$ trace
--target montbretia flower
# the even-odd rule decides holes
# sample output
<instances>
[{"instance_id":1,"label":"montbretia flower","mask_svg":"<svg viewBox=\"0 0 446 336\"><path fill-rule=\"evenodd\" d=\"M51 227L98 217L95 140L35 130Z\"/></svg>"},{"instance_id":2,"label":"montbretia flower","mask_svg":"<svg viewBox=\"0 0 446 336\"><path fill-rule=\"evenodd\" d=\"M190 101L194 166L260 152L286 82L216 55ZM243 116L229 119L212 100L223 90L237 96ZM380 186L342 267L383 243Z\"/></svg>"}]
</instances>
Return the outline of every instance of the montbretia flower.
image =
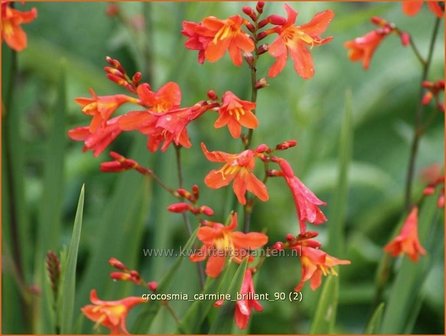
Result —
<instances>
[{"instance_id":1,"label":"montbretia flower","mask_svg":"<svg viewBox=\"0 0 446 336\"><path fill-rule=\"evenodd\" d=\"M122 133L122 130L119 126L119 119L123 116L118 116L111 119L107 120L103 126L96 128L94 132L91 131L89 126L78 127L70 130L68 132L69 137L73 140L78 141L84 141L84 146L83 150L86 151L90 150L93 151L94 156L97 156L103 152L116 138L116 137Z\"/></svg>"},{"instance_id":2,"label":"montbretia flower","mask_svg":"<svg viewBox=\"0 0 446 336\"><path fill-rule=\"evenodd\" d=\"M306 232L306 222L314 224L321 224L327 221L326 217L319 207L320 206L326 205L326 203L322 201L310 190L305 186L297 176L295 176L290 164L286 160L279 158L274 158L274 161L279 164L282 174L286 181L292 193L300 226L301 233Z\"/></svg>"},{"instance_id":3,"label":"montbretia flower","mask_svg":"<svg viewBox=\"0 0 446 336\"><path fill-rule=\"evenodd\" d=\"M237 296L238 300L236 302L235 308L234 319L236 324L239 329L246 329L248 326L252 311L254 309L259 312L263 312L263 307L257 299L257 295L255 291L252 277L253 269L248 268L245 272L241 288ZM217 301L214 306L218 307L222 305L225 301Z\"/></svg>"},{"instance_id":4,"label":"montbretia flower","mask_svg":"<svg viewBox=\"0 0 446 336\"><path fill-rule=\"evenodd\" d=\"M301 280L295 288L295 291L301 291L306 281L310 281L310 288L313 290L317 289L321 284L322 276L333 275L337 276L337 273L333 267L337 265L346 265L352 263L348 260L338 259L317 248L311 247L311 239L307 242L303 242L301 246L295 247L298 249L301 263Z\"/></svg>"},{"instance_id":5,"label":"montbretia flower","mask_svg":"<svg viewBox=\"0 0 446 336\"><path fill-rule=\"evenodd\" d=\"M186 48L199 51L198 58L200 64L206 60L210 62L215 62L221 58L228 50L232 61L235 65L240 66L243 60L242 52L252 52L255 46L249 35L242 30L243 25L247 22L241 16L236 15L224 20L211 16L206 18L199 24L193 22L183 21L183 27L182 34L189 38L185 44Z\"/></svg>"},{"instance_id":6,"label":"montbretia flower","mask_svg":"<svg viewBox=\"0 0 446 336\"><path fill-rule=\"evenodd\" d=\"M126 326L126 318L130 310L137 305L146 302L145 300L140 297L129 297L115 301L105 301L98 299L95 289L90 292L90 300L93 304L84 306L81 310L84 315L92 321L96 322L96 326L102 325L109 329L111 334L128 334Z\"/></svg>"},{"instance_id":7,"label":"montbretia flower","mask_svg":"<svg viewBox=\"0 0 446 336\"><path fill-rule=\"evenodd\" d=\"M222 100L222 104L218 110L219 116L214 125L214 127L219 128L223 127L227 125L230 133L233 138L239 138L241 134L241 130L242 126L248 128L253 129L258 126L258 120L252 111L257 106L253 102L241 100L234 94L230 90L224 93Z\"/></svg>"},{"instance_id":8,"label":"montbretia flower","mask_svg":"<svg viewBox=\"0 0 446 336\"><path fill-rule=\"evenodd\" d=\"M419 241L418 234L418 207L414 207L411 211L404 223L399 235L397 236L390 242L385 246L384 250L390 254L395 257L401 254L406 254L412 261L417 262L420 255L425 255L426 251L421 245Z\"/></svg>"},{"instance_id":9,"label":"montbretia flower","mask_svg":"<svg viewBox=\"0 0 446 336\"><path fill-rule=\"evenodd\" d=\"M422 0L406 0L402 2L403 10L404 13L409 16L413 16L417 14L421 9L424 1ZM440 2L436 1L426 1L429 9L432 12L439 18L443 17L443 10L440 4Z\"/></svg>"},{"instance_id":10,"label":"montbretia flower","mask_svg":"<svg viewBox=\"0 0 446 336\"><path fill-rule=\"evenodd\" d=\"M295 70L303 79L308 79L314 76L314 67L312 57L308 48L321 45L331 41L332 37L322 38L320 36L327 28L334 16L333 11L327 10L316 14L312 20L304 25L296 26L295 23L297 16L297 11L285 4L285 9L287 13L288 17L285 24L281 26L277 26L277 30L279 37L269 46L268 51L272 56L276 58L275 62L269 70L268 74L271 78L277 76L283 69L287 61L288 51L293 61Z\"/></svg>"},{"instance_id":11,"label":"montbretia flower","mask_svg":"<svg viewBox=\"0 0 446 336\"><path fill-rule=\"evenodd\" d=\"M26 34L21 27L22 24L29 23L33 21L37 16L37 10L34 8L29 11L23 12L17 10L13 8L9 5L9 1L1 0L1 39L12 49L18 52L26 48L27 44L27 38Z\"/></svg>"},{"instance_id":12,"label":"montbretia flower","mask_svg":"<svg viewBox=\"0 0 446 336\"><path fill-rule=\"evenodd\" d=\"M209 152L205 145L202 142L201 147L206 157L209 161L216 162L224 162L224 165L220 170L211 170L205 178L206 185L211 188L216 189L226 186L233 181L233 190L239 202L244 205L246 204L246 191L250 191L252 193L262 201L267 201L269 197L267 189L263 182L256 177L253 172L255 165L256 157L258 153L254 150L248 149L238 154L231 154L219 151L215 151Z\"/></svg>"},{"instance_id":13,"label":"montbretia flower","mask_svg":"<svg viewBox=\"0 0 446 336\"><path fill-rule=\"evenodd\" d=\"M138 99L128 96L121 94L114 95L108 96L97 96L95 92L91 88L90 92L93 98L87 98L81 97L74 99L82 108L82 112L87 115L92 116L92 119L89 128L91 132L95 132L98 127L104 126L106 122L115 111L122 105L126 103L137 103Z\"/></svg>"},{"instance_id":14,"label":"montbretia flower","mask_svg":"<svg viewBox=\"0 0 446 336\"><path fill-rule=\"evenodd\" d=\"M148 109L141 111L133 111L123 115L119 122L119 127L125 131L137 130L148 137L147 148L154 153L161 145L161 150L165 151L169 145L173 142L178 145L188 148L192 146L191 145L186 128L189 123L197 118L207 111L208 107L201 102L191 107L180 108L181 92L179 85L173 82L168 82L156 92L152 91L148 84L142 84L137 87L137 93L140 99L140 104Z\"/></svg>"},{"instance_id":15,"label":"montbretia flower","mask_svg":"<svg viewBox=\"0 0 446 336\"><path fill-rule=\"evenodd\" d=\"M205 272L210 277L214 278L218 277L224 267L228 255L231 261L240 262L245 258L250 256L248 251L260 248L267 243L268 238L265 234L256 232L245 233L236 231L234 232L237 226L237 213L231 214L231 221L229 225L225 226L222 224L214 222L205 222L208 224L200 227L197 234L198 238L203 244L199 251L190 256L191 262L199 262L208 259Z\"/></svg>"},{"instance_id":16,"label":"montbretia flower","mask_svg":"<svg viewBox=\"0 0 446 336\"><path fill-rule=\"evenodd\" d=\"M363 69L368 69L371 60L374 53L383 40L390 32L386 29L378 29L372 31L361 37L356 38L350 41L347 41L344 45L348 50L348 56L351 61L362 61Z\"/></svg>"}]
</instances>

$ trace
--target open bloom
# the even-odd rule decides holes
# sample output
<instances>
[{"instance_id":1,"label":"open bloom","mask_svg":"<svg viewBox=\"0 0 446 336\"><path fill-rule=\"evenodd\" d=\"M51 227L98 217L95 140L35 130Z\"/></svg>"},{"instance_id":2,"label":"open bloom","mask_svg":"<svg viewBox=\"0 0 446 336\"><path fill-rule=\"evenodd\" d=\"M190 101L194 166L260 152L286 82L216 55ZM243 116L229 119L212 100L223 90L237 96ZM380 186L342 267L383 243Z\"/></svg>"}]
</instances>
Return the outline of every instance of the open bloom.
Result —
<instances>
[{"instance_id":1,"label":"open bloom","mask_svg":"<svg viewBox=\"0 0 446 336\"><path fill-rule=\"evenodd\" d=\"M137 99L126 95L120 94L108 96L97 96L95 92L91 88L90 92L93 98L89 98L79 97L74 100L82 107L82 111L84 114L92 116L92 119L89 127L91 132L95 132L98 127L106 125L104 124L110 117L122 104L130 102L132 103L136 103L139 101Z\"/></svg>"},{"instance_id":2,"label":"open bloom","mask_svg":"<svg viewBox=\"0 0 446 336\"><path fill-rule=\"evenodd\" d=\"M337 276L337 272L332 268L337 265L344 265L352 263L348 260L338 259L329 255L320 249L311 247L311 245L318 245L318 243L310 244L314 241L309 240L308 242L304 242L302 246L298 246L301 264L301 280L295 288L295 291L299 291L304 287L305 282L310 281L310 288L313 290L317 289L321 284L322 276L333 275Z\"/></svg>"},{"instance_id":3,"label":"open bloom","mask_svg":"<svg viewBox=\"0 0 446 336\"><path fill-rule=\"evenodd\" d=\"M182 33L189 38L185 44L186 48L199 51L198 59L200 64L206 60L210 62L215 62L224 56L225 52L229 51L231 59L235 65L240 66L243 60L242 55L243 52L252 52L254 49L254 43L250 38L248 34L241 30L246 20L239 15L235 15L223 20L217 18L212 16L206 18L199 24L192 22L184 21Z\"/></svg>"},{"instance_id":4,"label":"open bloom","mask_svg":"<svg viewBox=\"0 0 446 336\"><path fill-rule=\"evenodd\" d=\"M96 326L102 325L110 330L111 334L128 334L126 326L126 318L129 311L135 306L141 303L146 302L140 297L129 297L115 301L104 301L97 298L96 290L92 290L90 293L90 300L93 304L84 306L81 310L84 315L92 321L96 322Z\"/></svg>"},{"instance_id":5,"label":"open bloom","mask_svg":"<svg viewBox=\"0 0 446 336\"><path fill-rule=\"evenodd\" d=\"M16 51L21 51L26 48L27 44L27 38L26 34L21 27L22 24L29 23L33 21L37 16L37 10L34 8L29 11L23 12L17 10L9 6L9 1L1 0L1 37L6 43L10 48Z\"/></svg>"},{"instance_id":6,"label":"open bloom","mask_svg":"<svg viewBox=\"0 0 446 336\"><path fill-rule=\"evenodd\" d=\"M178 84L169 81L156 92L152 91L148 84L142 84L137 87L137 93L140 99L140 104L148 109L141 111L133 111L123 115L119 122L119 126L123 131L137 130L148 137L147 147L150 151L155 152L163 142L160 150L165 151L172 142L187 148L191 146L186 127L191 122L206 112L208 108L202 102L198 103L191 107L180 108L181 92Z\"/></svg>"},{"instance_id":7,"label":"open bloom","mask_svg":"<svg viewBox=\"0 0 446 336\"><path fill-rule=\"evenodd\" d=\"M384 250L390 254L395 257L401 254L405 254L414 262L418 261L419 255L425 255L426 251L421 245L419 241L418 234L418 208L414 207L411 211L409 215L404 223L402 228L400 234L385 246Z\"/></svg>"},{"instance_id":8,"label":"open bloom","mask_svg":"<svg viewBox=\"0 0 446 336\"><path fill-rule=\"evenodd\" d=\"M279 158L274 159L279 165L286 182L292 193L300 226L301 233L306 232L306 222L314 224L321 224L328 220L327 219L323 212L320 210L319 206L326 205L326 203L322 201L310 190L301 182L299 178L295 176L290 164L286 160Z\"/></svg>"},{"instance_id":9,"label":"open bloom","mask_svg":"<svg viewBox=\"0 0 446 336\"><path fill-rule=\"evenodd\" d=\"M202 142L201 147L206 157L209 161L216 162L225 162L224 166L218 170L211 170L205 178L205 182L208 187L216 189L226 186L233 181L233 189L238 200L242 205L246 204L246 191L249 191L263 201L267 201L269 197L265 184L257 178L253 173L257 152L249 149L237 154L231 154L219 151L215 151L209 152L205 145Z\"/></svg>"},{"instance_id":10,"label":"open bloom","mask_svg":"<svg viewBox=\"0 0 446 336\"><path fill-rule=\"evenodd\" d=\"M235 309L234 318L236 324L239 329L246 329L248 325L251 316L252 308L259 312L263 311L263 307L257 299L257 295L255 291L252 276L253 270L250 268L248 268L245 273L240 291L238 293ZM221 300L215 303L214 306L218 307L222 305L225 301Z\"/></svg>"},{"instance_id":11,"label":"open bloom","mask_svg":"<svg viewBox=\"0 0 446 336\"><path fill-rule=\"evenodd\" d=\"M218 277L224 267L228 255L232 261L241 262L245 257L249 257L249 250L257 249L267 244L268 238L265 234L256 232L244 233L238 231L234 232L237 226L237 214L233 213L231 219L231 223L227 226L214 222L207 222L208 225L200 227L197 234L198 239L204 244L199 251L190 256L190 261L195 262L203 261L208 258L205 272L208 276L213 278Z\"/></svg>"},{"instance_id":12,"label":"open bloom","mask_svg":"<svg viewBox=\"0 0 446 336\"><path fill-rule=\"evenodd\" d=\"M268 74L271 78L277 76L283 69L287 61L288 51L293 61L295 70L302 78L306 79L311 78L314 74L314 67L312 57L308 49L317 46L324 44L330 41L333 37L321 38L320 36L327 28L334 16L333 11L327 10L316 14L311 21L303 25L298 26L294 25L297 17L297 12L289 6L285 4L285 9L288 16L286 23L278 28L279 37L269 46L268 51L272 56L276 58L275 62L269 70Z\"/></svg>"},{"instance_id":13,"label":"open bloom","mask_svg":"<svg viewBox=\"0 0 446 336\"><path fill-rule=\"evenodd\" d=\"M122 130L119 126L119 119L123 116L117 116L117 117L107 120L104 125L98 127L92 132L90 126L77 127L68 131L68 135L72 140L84 142L84 146L83 150L86 151L90 150L93 151L94 156L97 156L103 152L114 140L118 135L122 133Z\"/></svg>"},{"instance_id":14,"label":"open bloom","mask_svg":"<svg viewBox=\"0 0 446 336\"><path fill-rule=\"evenodd\" d=\"M402 2L403 10L404 13L409 16L413 16L417 14L421 9L424 1L422 0L406 0ZM427 1L428 8L438 17L441 18L443 15L443 10L438 1Z\"/></svg>"},{"instance_id":15,"label":"open bloom","mask_svg":"<svg viewBox=\"0 0 446 336\"><path fill-rule=\"evenodd\" d=\"M215 121L214 127L219 128L223 127L227 125L230 133L233 138L239 138L241 134L241 126L252 129L258 127L258 120L252 111L257 106L253 102L241 100L234 94L230 90L224 93L222 100L222 104L218 111L220 117Z\"/></svg>"},{"instance_id":16,"label":"open bloom","mask_svg":"<svg viewBox=\"0 0 446 336\"><path fill-rule=\"evenodd\" d=\"M348 56L351 61L362 61L363 69L368 69L371 60L374 53L383 40L390 32L384 29L378 29L372 31L361 37L356 38L350 41L347 41L344 45L348 50Z\"/></svg>"}]
</instances>

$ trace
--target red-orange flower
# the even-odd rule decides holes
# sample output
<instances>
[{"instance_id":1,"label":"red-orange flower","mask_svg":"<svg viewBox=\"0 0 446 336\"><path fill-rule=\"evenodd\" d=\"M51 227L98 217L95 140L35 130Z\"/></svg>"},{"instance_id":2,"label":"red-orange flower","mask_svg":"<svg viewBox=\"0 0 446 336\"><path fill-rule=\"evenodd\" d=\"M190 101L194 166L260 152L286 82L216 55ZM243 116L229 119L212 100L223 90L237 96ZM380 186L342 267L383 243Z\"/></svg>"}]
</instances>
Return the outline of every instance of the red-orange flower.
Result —
<instances>
[{"instance_id":1,"label":"red-orange flower","mask_svg":"<svg viewBox=\"0 0 446 336\"><path fill-rule=\"evenodd\" d=\"M287 5L284 6L288 16L286 23L282 26L278 26L279 37L269 46L268 51L272 56L276 58L275 62L269 70L268 74L271 78L277 76L283 69L287 61L288 51L293 61L295 70L302 78L307 79L311 78L314 74L314 67L312 57L308 49L310 47L322 45L330 41L333 37L321 38L320 36L327 28L334 16L333 11L327 10L316 14L312 20L304 25L298 26L294 25L297 17L297 11Z\"/></svg>"},{"instance_id":2,"label":"red-orange flower","mask_svg":"<svg viewBox=\"0 0 446 336\"><path fill-rule=\"evenodd\" d=\"M231 135L234 138L239 138L241 134L241 126L252 129L258 127L258 120L252 111L257 106L253 102L241 100L234 94L230 90L224 93L222 100L222 104L218 111L219 113L219 118L215 121L214 127L219 128L223 127L227 125Z\"/></svg>"},{"instance_id":3,"label":"red-orange flower","mask_svg":"<svg viewBox=\"0 0 446 336\"><path fill-rule=\"evenodd\" d=\"M219 151L215 151L209 152L204 144L202 142L201 147L206 157L209 161L216 162L225 162L224 166L218 170L211 170L205 178L205 182L208 187L216 189L226 186L233 181L233 190L239 202L244 205L246 202L245 192L249 191L263 201L267 201L269 197L266 187L253 173L257 153L253 150L248 149L238 154L231 154Z\"/></svg>"},{"instance_id":4,"label":"red-orange flower","mask_svg":"<svg viewBox=\"0 0 446 336\"><path fill-rule=\"evenodd\" d=\"M300 226L301 233L306 232L306 222L314 224L321 224L328 220L327 219L323 212L320 210L319 206L327 204L322 201L310 190L302 183L298 177L294 175L294 172L291 166L286 160L279 158L275 158L274 161L276 161L279 165L286 182L292 193Z\"/></svg>"},{"instance_id":5,"label":"red-orange flower","mask_svg":"<svg viewBox=\"0 0 446 336\"><path fill-rule=\"evenodd\" d=\"M190 256L190 261L195 262L203 261L208 258L205 272L208 276L213 278L218 277L224 267L228 255L232 261L239 262L249 255L249 250L258 249L267 244L268 238L265 234L256 232L244 233L238 231L234 232L237 226L237 214L233 213L231 219L231 223L227 226L214 222L207 222L207 225L199 228L197 235L198 238L203 244L199 251Z\"/></svg>"},{"instance_id":6,"label":"red-orange flower","mask_svg":"<svg viewBox=\"0 0 446 336\"><path fill-rule=\"evenodd\" d=\"M384 250L390 254L395 257L401 254L405 254L414 262L418 261L419 255L425 255L426 251L421 245L419 241L418 234L418 208L414 207L405 221L401 230L400 234L385 246Z\"/></svg>"},{"instance_id":7,"label":"red-orange flower","mask_svg":"<svg viewBox=\"0 0 446 336\"><path fill-rule=\"evenodd\" d=\"M92 290L90 293L90 300L93 304L84 306L81 310L84 315L92 321L96 322L96 326L102 325L110 330L110 334L128 334L126 326L126 318L129 311L135 306L146 301L140 297L129 297L115 301L104 301L97 298L96 290Z\"/></svg>"},{"instance_id":8,"label":"red-orange flower","mask_svg":"<svg viewBox=\"0 0 446 336\"><path fill-rule=\"evenodd\" d=\"M82 111L84 114L92 116L92 119L89 128L91 132L95 132L98 127L106 125L104 124L110 117L122 104L130 102L131 103L136 103L139 101L137 99L126 95L120 94L108 96L97 96L93 89L89 90L93 98L89 98L79 97L74 100L82 107Z\"/></svg>"},{"instance_id":9,"label":"red-orange flower","mask_svg":"<svg viewBox=\"0 0 446 336\"><path fill-rule=\"evenodd\" d=\"M102 153L105 149L118 135L122 133L122 130L119 126L119 120L122 116L117 116L117 117L107 120L103 126L96 128L94 132L91 131L89 126L79 127L69 130L68 134L71 139L77 141L84 141L84 146L83 150L85 151L92 150L95 157Z\"/></svg>"},{"instance_id":10,"label":"red-orange flower","mask_svg":"<svg viewBox=\"0 0 446 336\"><path fill-rule=\"evenodd\" d=\"M217 18L212 16L206 18L199 24L192 22L184 21L182 33L189 38L186 42L185 46L190 49L199 51L198 59L200 64L206 60L210 62L215 62L221 58L228 50L232 60L235 65L240 66L243 60L242 55L243 52L250 52L254 50L254 43L250 38L248 34L242 31L242 27L246 20L239 15L235 15L223 20Z\"/></svg>"},{"instance_id":11,"label":"red-orange flower","mask_svg":"<svg viewBox=\"0 0 446 336\"><path fill-rule=\"evenodd\" d=\"M404 13L409 16L413 16L417 14L421 9L424 1L422 0L405 0L402 4ZM438 1L427 1L428 8L439 18L443 17L443 10Z\"/></svg>"},{"instance_id":12,"label":"red-orange flower","mask_svg":"<svg viewBox=\"0 0 446 336\"><path fill-rule=\"evenodd\" d=\"M252 277L253 270L250 268L248 268L245 273L242 284L241 288L237 295L237 299L235 307L234 319L236 324L239 329L246 329L248 325L251 314L252 308L259 312L263 311L263 308L259 301L256 298L256 294ZM213 306L220 307L224 302L223 300L219 300Z\"/></svg>"},{"instance_id":13,"label":"red-orange flower","mask_svg":"<svg viewBox=\"0 0 446 336\"><path fill-rule=\"evenodd\" d=\"M137 130L149 137L147 145L150 151L155 152L164 141L161 150L165 151L172 142L187 148L191 146L186 127L189 123L197 118L208 109L203 102L198 103L192 107L180 108L181 98L181 91L178 84L169 81L156 92L152 91L148 84L142 84L138 86L137 91L141 105L147 108L147 110L130 112L122 116L119 122L120 129L127 131Z\"/></svg>"},{"instance_id":14,"label":"red-orange flower","mask_svg":"<svg viewBox=\"0 0 446 336\"><path fill-rule=\"evenodd\" d=\"M21 51L26 48L27 44L27 38L26 34L21 27L22 24L29 23L33 21L37 16L37 10L34 8L29 11L21 12L9 6L9 1L2 0L1 5L1 37L7 44L10 48L16 51Z\"/></svg>"},{"instance_id":15,"label":"red-orange flower","mask_svg":"<svg viewBox=\"0 0 446 336\"><path fill-rule=\"evenodd\" d=\"M302 246L295 247L299 250L301 265L301 280L295 288L295 291L300 291L303 287L305 282L310 281L310 288L313 290L317 289L321 284L322 276L333 275L337 276L337 272L332 268L337 265L344 265L352 263L348 260L338 259L329 255L325 252L317 248L310 247L312 242L311 240L307 242L304 241Z\"/></svg>"},{"instance_id":16,"label":"red-orange flower","mask_svg":"<svg viewBox=\"0 0 446 336\"><path fill-rule=\"evenodd\" d=\"M440 97L440 93L444 93L445 85L445 81L443 80L439 80L435 82L425 81L422 83L422 87L426 89L427 90L422 99L422 103L423 105L427 105L433 100L434 100L438 109L442 112L446 111L445 110L444 106L444 102L441 102Z\"/></svg>"},{"instance_id":17,"label":"red-orange flower","mask_svg":"<svg viewBox=\"0 0 446 336\"><path fill-rule=\"evenodd\" d=\"M385 29L378 29L372 31L361 37L356 38L350 41L348 41L343 45L349 50L348 55L351 61L362 61L363 67L364 69L368 69L371 60L376 48L380 45L382 41L390 32Z\"/></svg>"}]
</instances>

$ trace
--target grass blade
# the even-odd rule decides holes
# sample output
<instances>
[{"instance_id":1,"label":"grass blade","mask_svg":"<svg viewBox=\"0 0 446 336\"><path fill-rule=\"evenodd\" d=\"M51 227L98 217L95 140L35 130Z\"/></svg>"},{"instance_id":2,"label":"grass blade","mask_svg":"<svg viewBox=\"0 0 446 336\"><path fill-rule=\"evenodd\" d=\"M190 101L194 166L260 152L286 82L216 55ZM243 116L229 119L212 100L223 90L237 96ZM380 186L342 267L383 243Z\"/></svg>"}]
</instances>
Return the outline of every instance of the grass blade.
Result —
<instances>
[{"instance_id":1,"label":"grass blade","mask_svg":"<svg viewBox=\"0 0 446 336\"><path fill-rule=\"evenodd\" d=\"M348 198L349 180L349 169L352 157L353 141L352 105L352 96L351 91L347 91L345 97L345 106L341 131L339 141L339 167L336 191L336 196L333 201L332 211L330 211L330 219L328 227L328 234L329 238L328 247L328 251L335 255L342 255L344 243L344 233Z\"/></svg>"},{"instance_id":2,"label":"grass blade","mask_svg":"<svg viewBox=\"0 0 446 336\"><path fill-rule=\"evenodd\" d=\"M221 307L220 307L216 317L211 326L209 333L212 334L226 334L231 333L234 325L234 310L235 302L227 302ZM247 267L247 258L238 268L231 282L228 293L231 298L235 298L241 287Z\"/></svg>"},{"instance_id":3,"label":"grass blade","mask_svg":"<svg viewBox=\"0 0 446 336\"><path fill-rule=\"evenodd\" d=\"M430 255L422 256L417 263L412 262L406 256L402 261L401 266L397 274L391 290L386 309L383 318L382 333L403 333L408 323L408 319L411 315L412 310L416 308L416 302L420 295L423 284L428 274L430 262ZM421 207L419 218L419 237L421 245L425 247L427 251L433 251L432 246L427 246L428 237L435 223L435 215L439 210L436 205L438 194L438 190L437 193L427 198Z\"/></svg>"},{"instance_id":4,"label":"grass blade","mask_svg":"<svg viewBox=\"0 0 446 336\"><path fill-rule=\"evenodd\" d=\"M61 333L64 334L74 333L73 326L73 316L75 295L76 277L76 269L79 245L83 218L84 197L85 189L83 185L82 187L78 203L70 245L69 245L66 259L63 265L62 271L61 292L59 306L61 309Z\"/></svg>"},{"instance_id":5,"label":"grass blade","mask_svg":"<svg viewBox=\"0 0 446 336\"><path fill-rule=\"evenodd\" d=\"M338 302L339 290L339 278L336 276L329 276L324 285L318 304L311 328L310 334L327 334L332 333L335 325L337 306Z\"/></svg>"},{"instance_id":6,"label":"grass blade","mask_svg":"<svg viewBox=\"0 0 446 336\"><path fill-rule=\"evenodd\" d=\"M136 333L141 334L147 333L152 323L159 311L162 305L159 301L154 301L147 303L146 307L144 307L142 312L138 316L132 329ZM183 262L186 257L182 256L179 256L174 264L167 273L161 281L157 289L157 292L162 293L166 292L173 278L176 274ZM197 229L194 232L186 243L183 250L188 252L192 247L195 241L196 237Z\"/></svg>"},{"instance_id":7,"label":"grass blade","mask_svg":"<svg viewBox=\"0 0 446 336\"><path fill-rule=\"evenodd\" d=\"M378 306L372 315L366 328L365 333L368 334L378 334L381 327L382 319L385 305L384 302L383 302L378 305Z\"/></svg>"}]
</instances>

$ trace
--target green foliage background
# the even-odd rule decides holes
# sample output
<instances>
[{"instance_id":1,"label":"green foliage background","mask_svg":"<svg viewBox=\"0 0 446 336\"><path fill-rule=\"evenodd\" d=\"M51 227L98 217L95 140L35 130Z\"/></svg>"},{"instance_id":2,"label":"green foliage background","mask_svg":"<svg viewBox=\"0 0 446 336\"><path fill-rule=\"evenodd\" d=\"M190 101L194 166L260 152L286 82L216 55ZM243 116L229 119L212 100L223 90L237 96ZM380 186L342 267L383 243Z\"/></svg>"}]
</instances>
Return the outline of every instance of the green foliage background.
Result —
<instances>
[{"instance_id":1,"label":"green foliage background","mask_svg":"<svg viewBox=\"0 0 446 336\"><path fill-rule=\"evenodd\" d=\"M221 18L241 12L244 3L124 3L120 5L128 16L145 15L147 23L144 31L136 34L104 14L107 3L32 3L24 7L36 7L40 16L26 28L29 47L18 55L19 76L14 93L10 129L15 180L11 182L3 172L2 222L3 244L2 316L4 333L52 332L51 294L44 270L44 256L49 249L60 251L70 242L79 191L85 183L84 217L78 256L73 331L92 332L92 324L82 317L79 308L88 303L89 290L96 287L100 298L112 300L136 293L131 285L111 282L107 259L113 256L142 271L146 279L161 280L174 262L173 258L144 258L142 248L180 248L187 239L181 217L164 210L174 199L136 173L104 174L99 172L99 163L107 159L105 153L98 158L81 151L82 144L67 140L66 131L75 126L87 124L87 119L72 99L88 95L90 86L101 96L124 92L107 80L102 71L105 55L119 59L129 73L150 69L152 87L157 89L167 81L176 81L182 87L184 106L205 98L208 90L213 89L220 95L227 90L249 99L249 74L246 67L234 68L227 55L219 63L198 65L195 53L184 48L185 39L180 33L182 20L199 21L210 14ZM352 158L349 167L343 250L337 257L351 260L352 264L340 270L338 307L335 333L362 333L370 316L374 293L374 275L383 253L382 249L401 219L404 187L415 109L417 104L421 69L410 49L403 47L396 36L389 36L378 49L368 71L349 61L343 43L372 30L370 16L379 15L411 33L421 52L426 55L434 17L425 7L416 17L403 16L400 3L346 3L296 2L291 5L299 11L298 24L308 22L316 12L330 7L337 14L326 34L334 36L332 43L312 49L316 70L314 79L304 81L295 74L290 63L278 77L268 80L270 87L260 91L257 104L260 127L255 131L254 144L266 143L272 146L286 139L298 139L298 147L284 154L302 180L322 199L328 202L325 212L330 220L317 228L325 246L335 201L339 196L338 175L339 139L346 102L346 92L351 92ZM202 187L202 198L217 211L216 221L223 221L229 210L229 189L207 190L202 179L212 166L206 163L198 145L203 140L211 150L240 151L240 144L231 139L226 129L215 130L212 126L215 119L211 113L189 127L193 148L184 152L185 179L187 188L196 183ZM437 224L430 233L425 282L415 284L421 291L419 314L412 315L413 329L399 332L444 333L444 289L443 226ZM264 302L264 313L254 314L250 333L308 333L322 287L316 292L304 290L302 303ZM271 243L283 239L286 233L295 233L297 224L291 196L283 181L269 180L270 202L256 205L252 227L255 231L267 230ZM297 258L272 258L267 260L255 282L258 293L290 292L299 280L300 266ZM125 134L111 148L150 166L174 186L176 182L173 149L163 154L148 154L143 136ZM434 125L422 140L416 167L418 171L431 164L444 162L443 116L438 113ZM194 293L199 291L194 264L185 261L170 286L170 291ZM10 200L6 189L11 183L17 190L15 201L19 214L19 241L12 241L8 225ZM429 78L435 80L442 78L444 71L444 30L442 24ZM149 330L154 333L175 332L176 326L162 309ZM17 243L21 252L23 283L18 287L10 259ZM8 50L3 46L3 84L11 66ZM267 3L266 12L284 15L282 3ZM260 75L265 73L274 60L266 56L261 58L258 71ZM190 303L174 302L174 307L182 317ZM148 41L150 60L138 51ZM29 286L40 287L40 295L29 294ZM420 193L422 186L417 178L416 193Z\"/></svg>"}]
</instances>

